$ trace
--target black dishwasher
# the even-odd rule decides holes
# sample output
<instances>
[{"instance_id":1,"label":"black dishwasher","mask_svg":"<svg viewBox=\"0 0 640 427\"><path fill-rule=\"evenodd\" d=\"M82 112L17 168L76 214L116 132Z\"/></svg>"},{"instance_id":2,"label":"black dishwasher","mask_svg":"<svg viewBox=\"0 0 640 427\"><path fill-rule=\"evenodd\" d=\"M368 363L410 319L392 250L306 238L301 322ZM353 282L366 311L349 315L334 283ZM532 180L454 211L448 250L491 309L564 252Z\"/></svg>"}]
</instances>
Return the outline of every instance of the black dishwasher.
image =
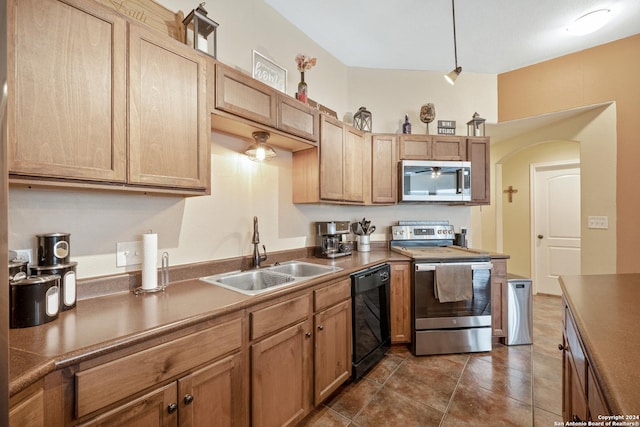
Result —
<instances>
[{"instance_id":1,"label":"black dishwasher","mask_svg":"<svg viewBox=\"0 0 640 427\"><path fill-rule=\"evenodd\" d=\"M390 268L388 264L382 264L352 274L352 300L353 304L352 319L352 344L353 348L352 379L358 379L383 358L390 346L391 341L390 332L390 310L389 306L390 292Z\"/></svg>"}]
</instances>

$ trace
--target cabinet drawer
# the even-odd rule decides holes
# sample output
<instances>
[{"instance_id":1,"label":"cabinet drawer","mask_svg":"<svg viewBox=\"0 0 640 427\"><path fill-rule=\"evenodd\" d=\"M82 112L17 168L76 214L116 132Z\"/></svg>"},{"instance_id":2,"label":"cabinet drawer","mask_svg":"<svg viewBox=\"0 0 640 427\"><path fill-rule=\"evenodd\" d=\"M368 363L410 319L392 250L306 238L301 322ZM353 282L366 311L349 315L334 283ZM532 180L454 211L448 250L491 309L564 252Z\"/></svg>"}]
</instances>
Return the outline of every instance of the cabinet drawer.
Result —
<instances>
[{"instance_id":1,"label":"cabinet drawer","mask_svg":"<svg viewBox=\"0 0 640 427\"><path fill-rule=\"evenodd\" d=\"M242 339L242 330L241 319L237 319L122 358L76 373L76 417L81 417L187 371L214 359L224 354L240 348Z\"/></svg>"},{"instance_id":2,"label":"cabinet drawer","mask_svg":"<svg viewBox=\"0 0 640 427\"><path fill-rule=\"evenodd\" d=\"M259 338L284 327L295 323L308 317L310 310L310 295L305 295L259 310L255 311L250 314L251 335L251 340Z\"/></svg>"},{"instance_id":3,"label":"cabinet drawer","mask_svg":"<svg viewBox=\"0 0 640 427\"><path fill-rule=\"evenodd\" d=\"M319 311L330 306L349 298L351 295L351 281L350 278L314 291L314 305L315 311Z\"/></svg>"}]
</instances>

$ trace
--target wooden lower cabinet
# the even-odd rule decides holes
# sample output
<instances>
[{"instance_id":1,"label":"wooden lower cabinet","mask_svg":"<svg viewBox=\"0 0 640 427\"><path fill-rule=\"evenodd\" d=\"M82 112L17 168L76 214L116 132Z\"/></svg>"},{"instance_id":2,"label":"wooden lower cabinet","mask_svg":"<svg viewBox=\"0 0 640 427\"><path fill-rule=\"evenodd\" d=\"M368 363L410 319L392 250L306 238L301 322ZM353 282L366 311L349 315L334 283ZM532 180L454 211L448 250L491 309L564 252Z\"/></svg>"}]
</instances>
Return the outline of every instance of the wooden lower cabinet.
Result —
<instances>
[{"instance_id":1,"label":"wooden lower cabinet","mask_svg":"<svg viewBox=\"0 0 640 427\"><path fill-rule=\"evenodd\" d=\"M560 348L563 353L563 399L562 408L564 421L582 422L586 423L590 421L600 421L599 415L612 415L603 397L597 380L585 351L584 345L569 307L565 300L563 322L563 342Z\"/></svg>"},{"instance_id":2,"label":"wooden lower cabinet","mask_svg":"<svg viewBox=\"0 0 640 427\"><path fill-rule=\"evenodd\" d=\"M34 386L18 394L10 399L9 418L9 427L22 427L26 426L33 427L44 427L45 425L44 399L44 388L39 384L35 384Z\"/></svg>"},{"instance_id":3,"label":"wooden lower cabinet","mask_svg":"<svg viewBox=\"0 0 640 427\"><path fill-rule=\"evenodd\" d=\"M411 262L390 262L391 272L390 296L391 334L391 340L392 344L407 343L411 342Z\"/></svg>"},{"instance_id":4,"label":"wooden lower cabinet","mask_svg":"<svg viewBox=\"0 0 640 427\"><path fill-rule=\"evenodd\" d=\"M351 376L352 350L351 329L352 325L351 300L349 299L316 314L314 318L315 336L314 369L314 404L318 405Z\"/></svg>"},{"instance_id":5,"label":"wooden lower cabinet","mask_svg":"<svg viewBox=\"0 0 640 427\"><path fill-rule=\"evenodd\" d=\"M237 318L181 336L131 354L109 355L106 361L90 361L86 367L82 363L73 376L69 376L73 383L72 389L74 422L87 426L116 426L125 425L148 426L207 426L213 418L219 426L244 426L247 422L245 383L242 344L243 321L238 313Z\"/></svg>"},{"instance_id":6,"label":"wooden lower cabinet","mask_svg":"<svg viewBox=\"0 0 640 427\"><path fill-rule=\"evenodd\" d=\"M178 415L177 406L175 410L169 410L171 405L176 405L177 393L177 383L173 383L162 387L128 403L99 416L85 423L81 424L82 427L114 427L126 425L145 426L160 426L165 427L178 425Z\"/></svg>"},{"instance_id":7,"label":"wooden lower cabinet","mask_svg":"<svg viewBox=\"0 0 640 427\"><path fill-rule=\"evenodd\" d=\"M492 325L492 337L502 339L506 338L508 332L507 293L507 260L502 258L493 258L491 261L493 265L491 273L491 303Z\"/></svg>"},{"instance_id":8,"label":"wooden lower cabinet","mask_svg":"<svg viewBox=\"0 0 640 427\"><path fill-rule=\"evenodd\" d=\"M312 380L312 361L311 356L313 348L312 329L311 320L305 320L256 343L251 346L251 366L252 370L251 379L251 412L252 426L261 427L294 425L304 417L311 410Z\"/></svg>"}]
</instances>

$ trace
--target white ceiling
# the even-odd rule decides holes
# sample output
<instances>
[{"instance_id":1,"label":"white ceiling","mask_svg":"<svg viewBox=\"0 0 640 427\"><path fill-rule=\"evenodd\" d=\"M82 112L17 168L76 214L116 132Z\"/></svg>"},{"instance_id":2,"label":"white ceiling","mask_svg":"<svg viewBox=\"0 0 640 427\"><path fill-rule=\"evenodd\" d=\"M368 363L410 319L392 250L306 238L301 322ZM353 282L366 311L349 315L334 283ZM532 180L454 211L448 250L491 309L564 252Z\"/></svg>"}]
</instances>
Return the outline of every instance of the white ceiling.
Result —
<instances>
[{"instance_id":1,"label":"white ceiling","mask_svg":"<svg viewBox=\"0 0 640 427\"><path fill-rule=\"evenodd\" d=\"M497 74L640 33L640 0L455 0L455 6L458 64L467 72ZM448 72L455 67L451 0L264 0L274 9L347 66L356 67L437 71ZM589 12L601 8L611 8L611 20L606 26L594 33L581 37L568 35L565 28L568 23Z\"/></svg>"}]
</instances>

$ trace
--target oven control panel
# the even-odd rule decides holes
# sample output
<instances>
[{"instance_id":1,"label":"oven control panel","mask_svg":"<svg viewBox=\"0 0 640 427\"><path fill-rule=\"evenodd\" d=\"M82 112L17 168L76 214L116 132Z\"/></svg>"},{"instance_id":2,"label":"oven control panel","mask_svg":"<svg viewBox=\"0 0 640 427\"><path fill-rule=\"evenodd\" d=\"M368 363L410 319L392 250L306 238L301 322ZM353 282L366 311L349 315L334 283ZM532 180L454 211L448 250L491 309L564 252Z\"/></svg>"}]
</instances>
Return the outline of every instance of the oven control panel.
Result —
<instances>
[{"instance_id":1,"label":"oven control panel","mask_svg":"<svg viewBox=\"0 0 640 427\"><path fill-rule=\"evenodd\" d=\"M452 240L455 238L454 225L435 225L431 226L417 225L400 225L391 227L391 240L435 240L448 239Z\"/></svg>"}]
</instances>

